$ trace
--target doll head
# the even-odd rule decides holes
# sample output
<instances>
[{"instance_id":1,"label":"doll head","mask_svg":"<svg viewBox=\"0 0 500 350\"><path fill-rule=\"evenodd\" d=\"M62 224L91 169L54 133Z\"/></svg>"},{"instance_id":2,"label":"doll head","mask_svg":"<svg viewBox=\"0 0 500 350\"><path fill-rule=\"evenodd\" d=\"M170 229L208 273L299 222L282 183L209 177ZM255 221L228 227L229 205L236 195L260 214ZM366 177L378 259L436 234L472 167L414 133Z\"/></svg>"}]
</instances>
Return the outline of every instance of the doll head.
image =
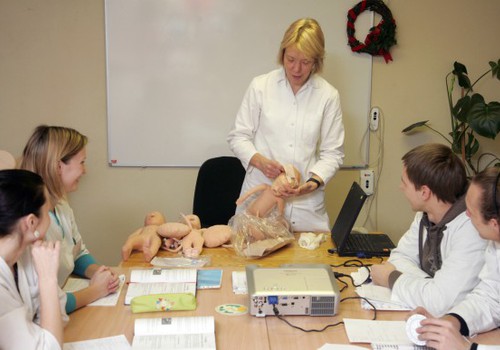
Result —
<instances>
[{"instance_id":1,"label":"doll head","mask_svg":"<svg viewBox=\"0 0 500 350\"><path fill-rule=\"evenodd\" d=\"M297 188L300 184L301 178L300 172L291 164L284 165L285 172L281 173L273 182L272 187L275 192L280 192L278 189L284 186L289 186L293 188Z\"/></svg>"},{"instance_id":2,"label":"doll head","mask_svg":"<svg viewBox=\"0 0 500 350\"><path fill-rule=\"evenodd\" d=\"M148 213L145 218L144 224L145 226L152 225L160 225L166 222L165 217L161 213L157 211L153 211L153 212Z\"/></svg>"}]
</instances>

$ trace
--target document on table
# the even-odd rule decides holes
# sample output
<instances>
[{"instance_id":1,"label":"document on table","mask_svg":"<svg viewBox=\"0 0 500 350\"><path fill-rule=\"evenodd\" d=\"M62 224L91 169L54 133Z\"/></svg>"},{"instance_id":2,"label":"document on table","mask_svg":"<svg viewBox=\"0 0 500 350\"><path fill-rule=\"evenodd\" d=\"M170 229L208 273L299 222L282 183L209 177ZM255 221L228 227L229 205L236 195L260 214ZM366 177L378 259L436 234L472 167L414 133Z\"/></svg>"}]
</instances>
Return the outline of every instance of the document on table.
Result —
<instances>
[{"instance_id":1,"label":"document on table","mask_svg":"<svg viewBox=\"0 0 500 350\"><path fill-rule=\"evenodd\" d=\"M320 350L366 350L366 348L358 346L353 345L339 344L327 344L329 343L325 344L321 347L317 349Z\"/></svg>"},{"instance_id":2,"label":"document on table","mask_svg":"<svg viewBox=\"0 0 500 350\"><path fill-rule=\"evenodd\" d=\"M179 349L216 349L215 334L215 322L213 316L195 316L193 317L178 317L156 318L136 319L134 325L134 337L132 345L133 350Z\"/></svg>"},{"instance_id":3,"label":"document on table","mask_svg":"<svg viewBox=\"0 0 500 350\"><path fill-rule=\"evenodd\" d=\"M406 311L412 309L405 304L391 300L391 290L388 288L376 285L372 283L363 283L369 279L368 269L364 268L361 268L351 274L351 276L355 285L360 285L356 289L356 293L361 297L363 297L369 300L377 310ZM364 300L361 300L361 305L363 309L373 309L373 307Z\"/></svg>"},{"instance_id":4,"label":"document on table","mask_svg":"<svg viewBox=\"0 0 500 350\"><path fill-rule=\"evenodd\" d=\"M192 282L196 283L197 277L197 269L168 269L154 268L152 269L136 269L131 271L131 275L130 280L132 282L144 283L163 282Z\"/></svg>"},{"instance_id":5,"label":"document on table","mask_svg":"<svg viewBox=\"0 0 500 350\"><path fill-rule=\"evenodd\" d=\"M152 269L137 269L131 271L131 281L128 286L125 298L125 304L128 305L134 297L146 295L161 294L186 293L190 293L196 296L197 269L166 269L154 268Z\"/></svg>"},{"instance_id":6,"label":"document on table","mask_svg":"<svg viewBox=\"0 0 500 350\"><path fill-rule=\"evenodd\" d=\"M115 293L110 294L105 297L99 299L89 304L89 306L113 306L117 305L117 303L120 293L125 282L125 275L120 275L119 277L120 283L119 287ZM67 281L63 288L64 292L74 292L88 287L90 283L90 280L86 279L69 277Z\"/></svg>"},{"instance_id":7,"label":"document on table","mask_svg":"<svg viewBox=\"0 0 500 350\"><path fill-rule=\"evenodd\" d=\"M350 342L353 343L370 343L396 345L413 345L406 333L406 321L382 321L358 319L344 319L344 320L345 329Z\"/></svg>"},{"instance_id":8,"label":"document on table","mask_svg":"<svg viewBox=\"0 0 500 350\"><path fill-rule=\"evenodd\" d=\"M399 345L379 344L371 344L372 348L372 350L433 350L435 349L426 346L410 345Z\"/></svg>"},{"instance_id":9,"label":"document on table","mask_svg":"<svg viewBox=\"0 0 500 350\"><path fill-rule=\"evenodd\" d=\"M405 311L413 309L403 303L398 302L391 300L391 290L388 288L369 283L356 288L356 293L360 296L365 298L369 300L377 310ZM365 300L361 300L361 305L363 309L374 309Z\"/></svg>"},{"instance_id":10,"label":"document on table","mask_svg":"<svg viewBox=\"0 0 500 350\"><path fill-rule=\"evenodd\" d=\"M120 335L109 337L82 341L63 343L63 350L130 350L131 346L124 335Z\"/></svg>"},{"instance_id":11,"label":"document on table","mask_svg":"<svg viewBox=\"0 0 500 350\"><path fill-rule=\"evenodd\" d=\"M129 305L134 297L146 295L161 294L186 293L190 293L196 296L196 282L181 282L179 283L131 283L128 285L127 292L125 298L124 304Z\"/></svg>"},{"instance_id":12,"label":"document on table","mask_svg":"<svg viewBox=\"0 0 500 350\"><path fill-rule=\"evenodd\" d=\"M246 272L244 271L233 271L232 274L232 282L233 292L236 294L247 294L247 287Z\"/></svg>"}]
</instances>

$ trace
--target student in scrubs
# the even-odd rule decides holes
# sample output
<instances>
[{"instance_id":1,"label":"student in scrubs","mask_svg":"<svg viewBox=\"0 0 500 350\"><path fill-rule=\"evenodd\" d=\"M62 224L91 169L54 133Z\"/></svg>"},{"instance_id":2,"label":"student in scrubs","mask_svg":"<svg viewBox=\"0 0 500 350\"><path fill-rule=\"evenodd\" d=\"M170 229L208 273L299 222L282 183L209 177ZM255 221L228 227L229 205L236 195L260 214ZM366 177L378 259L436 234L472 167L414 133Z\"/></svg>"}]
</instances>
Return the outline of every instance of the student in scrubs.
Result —
<instances>
[{"instance_id":1,"label":"student in scrubs","mask_svg":"<svg viewBox=\"0 0 500 350\"><path fill-rule=\"evenodd\" d=\"M90 287L71 293L67 293L67 299L66 310L68 314L96 300L116 291L119 286L118 276L109 268L98 264L85 245L78 229L73 211L68 202L68 194L77 190L80 178L86 171L85 166L87 137L73 129L64 127L40 125L36 128L25 147L21 164L21 168L35 172L42 176L49 192L50 210L50 225L46 239L61 242L61 254L58 280L61 287L66 283L68 277L73 274L90 279Z\"/></svg>"},{"instance_id":2,"label":"student in scrubs","mask_svg":"<svg viewBox=\"0 0 500 350\"><path fill-rule=\"evenodd\" d=\"M60 242L43 242L50 220L48 212L50 203L47 199L47 193L41 177L34 173L22 170L0 170L0 334L0 349L61 349L63 340L63 325L69 320L64 310L66 299L64 292L59 288L57 280Z\"/></svg>"}]
</instances>

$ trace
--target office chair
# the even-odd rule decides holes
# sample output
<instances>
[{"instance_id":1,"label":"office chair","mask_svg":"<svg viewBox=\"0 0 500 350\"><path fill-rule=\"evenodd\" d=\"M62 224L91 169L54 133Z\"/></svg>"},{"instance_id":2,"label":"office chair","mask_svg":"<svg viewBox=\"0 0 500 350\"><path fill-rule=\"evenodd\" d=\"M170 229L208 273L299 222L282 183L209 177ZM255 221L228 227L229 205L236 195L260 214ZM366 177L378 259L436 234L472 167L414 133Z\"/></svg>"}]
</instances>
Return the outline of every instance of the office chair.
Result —
<instances>
[{"instance_id":1,"label":"office chair","mask_svg":"<svg viewBox=\"0 0 500 350\"><path fill-rule=\"evenodd\" d=\"M236 207L235 203L240 194L241 188L245 175L245 171L239 159L235 157L225 156L207 159L200 167L195 187L193 206L193 214L197 215L200 219L202 227L209 227L218 224L227 224L230 218L234 215Z\"/></svg>"}]
</instances>

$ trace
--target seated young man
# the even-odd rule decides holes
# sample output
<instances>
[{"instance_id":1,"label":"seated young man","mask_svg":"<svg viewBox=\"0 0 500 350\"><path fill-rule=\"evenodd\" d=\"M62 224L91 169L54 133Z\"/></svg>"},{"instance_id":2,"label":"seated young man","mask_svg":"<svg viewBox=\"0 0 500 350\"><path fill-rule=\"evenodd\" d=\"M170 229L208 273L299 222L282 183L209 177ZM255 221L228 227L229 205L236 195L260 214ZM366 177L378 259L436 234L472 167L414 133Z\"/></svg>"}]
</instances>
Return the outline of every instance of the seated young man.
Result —
<instances>
[{"instance_id":1,"label":"seated young man","mask_svg":"<svg viewBox=\"0 0 500 350\"><path fill-rule=\"evenodd\" d=\"M417 312L422 313L429 318L421 322L422 327L416 330L420 334L419 338L426 341L427 345L438 350L453 349L457 350L482 349L500 349L500 345L484 345L472 344L461 335L471 336L477 333L484 332L500 327L500 168L492 168L485 170L475 176L467 193L466 199L468 215L481 236L489 241L485 254L485 265L480 275L481 281L467 297L466 299L450 310L449 314L439 319L434 318L427 312L419 308Z\"/></svg>"},{"instance_id":2,"label":"seated young man","mask_svg":"<svg viewBox=\"0 0 500 350\"><path fill-rule=\"evenodd\" d=\"M464 166L460 159L447 146L440 144L426 144L417 147L403 156L403 168L400 188L416 213L415 217L409 229L402 237L386 263L372 266L371 277L375 284L391 288L393 300L403 302L411 307L423 306L433 315L442 315L459 302L479 283L478 275L484 263L484 253L486 241L481 238L466 213L464 197L468 184Z\"/></svg>"}]
</instances>

